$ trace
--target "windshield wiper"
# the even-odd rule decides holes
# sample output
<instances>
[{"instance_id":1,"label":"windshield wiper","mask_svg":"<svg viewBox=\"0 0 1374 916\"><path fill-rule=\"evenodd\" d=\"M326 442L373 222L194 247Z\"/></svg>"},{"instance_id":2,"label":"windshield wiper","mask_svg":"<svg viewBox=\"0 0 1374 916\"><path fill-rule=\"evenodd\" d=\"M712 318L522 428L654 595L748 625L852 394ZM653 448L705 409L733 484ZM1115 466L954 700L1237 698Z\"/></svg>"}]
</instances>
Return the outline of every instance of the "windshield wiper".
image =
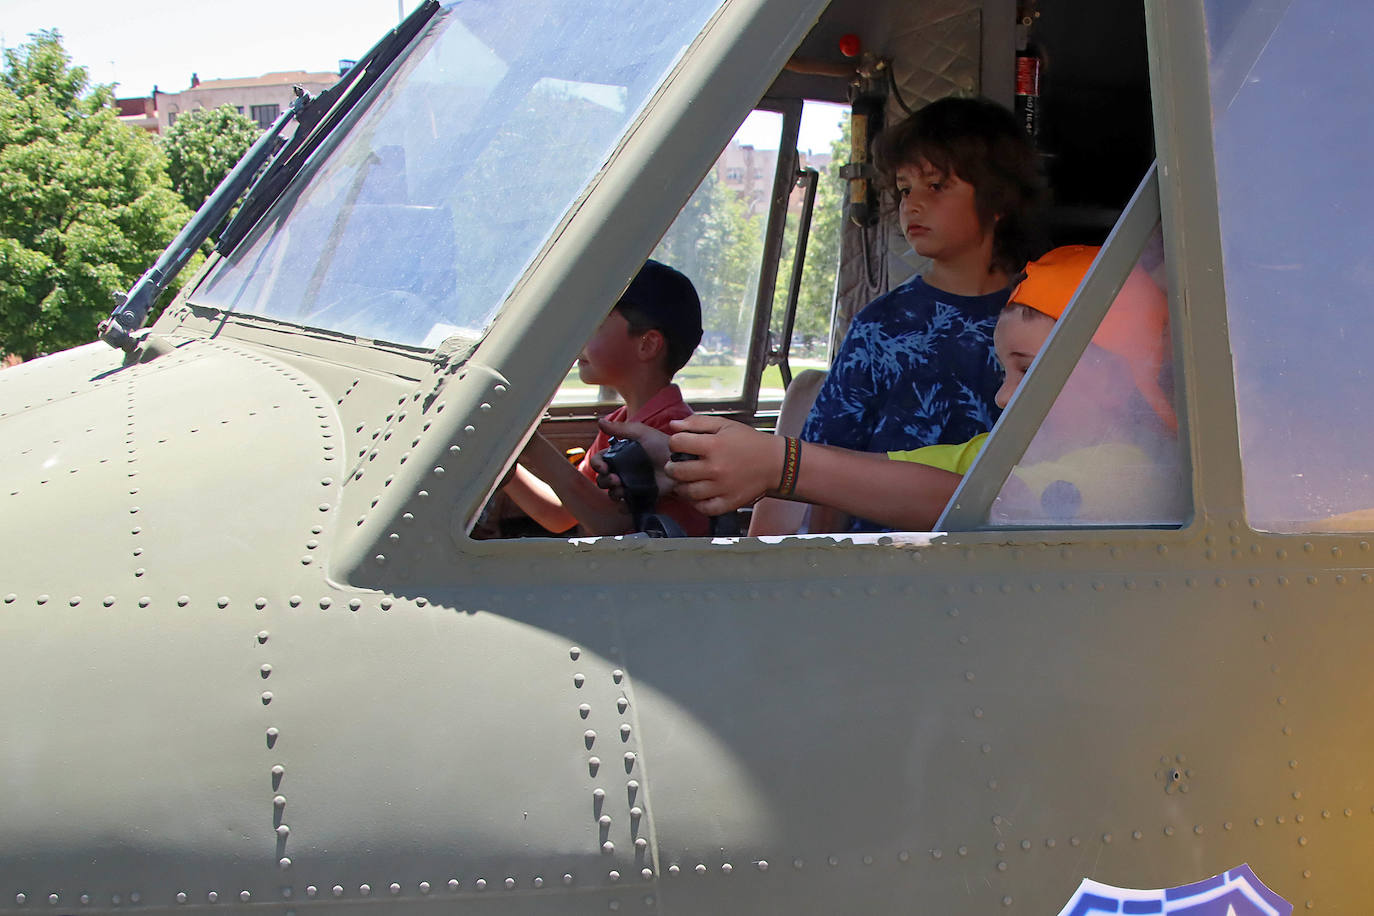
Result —
<instances>
[{"instance_id":1,"label":"windshield wiper","mask_svg":"<svg viewBox=\"0 0 1374 916\"><path fill-rule=\"evenodd\" d=\"M141 327L157 297L179 273L209 235L224 219L269 157L281 147L281 132L293 118L297 117L313 102L310 94L296 85L294 101L249 149L232 171L228 174L150 269L134 285L127 293L116 293L116 307L108 318L99 325L99 336L113 347L132 353L139 343L131 336Z\"/></svg>"},{"instance_id":2,"label":"windshield wiper","mask_svg":"<svg viewBox=\"0 0 1374 916\"><path fill-rule=\"evenodd\" d=\"M116 293L117 304L112 314L98 326L100 339L131 354L139 345L133 334L142 326L154 302L248 189L242 205L222 234L215 250L225 255L237 245L287 187L311 154L316 150L440 8L439 0L427 0L376 45L333 86L313 98L297 86L295 101L254 144L157 261L127 293ZM290 141L283 144L280 134L294 117L299 123ZM271 162L254 183L254 177L271 157Z\"/></svg>"}]
</instances>

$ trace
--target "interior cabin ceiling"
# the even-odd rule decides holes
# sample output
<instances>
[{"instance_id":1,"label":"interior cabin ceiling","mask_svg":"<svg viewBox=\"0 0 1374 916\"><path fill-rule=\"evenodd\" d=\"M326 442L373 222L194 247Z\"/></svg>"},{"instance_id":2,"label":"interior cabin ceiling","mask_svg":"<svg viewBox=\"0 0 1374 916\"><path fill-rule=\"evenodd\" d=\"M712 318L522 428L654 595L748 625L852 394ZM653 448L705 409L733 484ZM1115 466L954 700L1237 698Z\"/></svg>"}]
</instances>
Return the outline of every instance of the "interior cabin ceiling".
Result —
<instances>
[{"instance_id":1,"label":"interior cabin ceiling","mask_svg":"<svg viewBox=\"0 0 1374 916\"><path fill-rule=\"evenodd\" d=\"M903 97L912 107L952 94L965 94L978 92L983 0L931 0L925 3L908 0L838 0L831 4L796 53L800 56L842 63L838 48L840 36L851 33L860 36L864 48L893 61L893 72ZM772 94L787 97L802 97L847 102L844 81L785 73L778 80Z\"/></svg>"},{"instance_id":2,"label":"interior cabin ceiling","mask_svg":"<svg viewBox=\"0 0 1374 916\"><path fill-rule=\"evenodd\" d=\"M945 96L978 94L982 37L982 0L950 0L942 3L896 5L898 17L887 32L888 49L880 53L891 58L894 80L904 101L913 109ZM926 268L928 262L912 250L893 214L885 213L884 221L889 289ZM888 123L893 123L906 115L895 99L889 97L886 114Z\"/></svg>"}]
</instances>

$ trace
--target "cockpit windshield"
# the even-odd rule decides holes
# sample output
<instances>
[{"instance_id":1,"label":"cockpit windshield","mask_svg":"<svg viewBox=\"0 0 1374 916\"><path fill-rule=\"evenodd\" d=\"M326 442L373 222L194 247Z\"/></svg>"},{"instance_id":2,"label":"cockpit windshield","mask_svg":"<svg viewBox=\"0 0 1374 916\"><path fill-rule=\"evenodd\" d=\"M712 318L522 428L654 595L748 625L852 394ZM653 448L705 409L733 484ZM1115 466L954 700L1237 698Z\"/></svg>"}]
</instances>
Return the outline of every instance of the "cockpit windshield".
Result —
<instances>
[{"instance_id":1,"label":"cockpit windshield","mask_svg":"<svg viewBox=\"0 0 1374 916\"><path fill-rule=\"evenodd\" d=\"M219 264L192 298L198 304L417 347L434 347L449 336L480 337L521 273L599 169L641 108L723 0L457 0L438 12L411 52L377 85L242 244Z\"/></svg>"}]
</instances>

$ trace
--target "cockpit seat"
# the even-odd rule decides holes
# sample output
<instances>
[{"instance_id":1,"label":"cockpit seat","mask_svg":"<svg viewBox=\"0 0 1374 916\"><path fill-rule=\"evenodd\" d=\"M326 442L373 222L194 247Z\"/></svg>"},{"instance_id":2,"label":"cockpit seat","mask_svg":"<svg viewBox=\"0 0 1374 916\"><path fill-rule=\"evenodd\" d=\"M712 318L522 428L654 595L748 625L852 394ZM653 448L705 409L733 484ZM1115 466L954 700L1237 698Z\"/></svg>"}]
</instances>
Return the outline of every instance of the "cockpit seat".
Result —
<instances>
[{"instance_id":1,"label":"cockpit seat","mask_svg":"<svg viewBox=\"0 0 1374 916\"><path fill-rule=\"evenodd\" d=\"M795 437L799 435L827 373L818 369L806 369L796 374L784 394L775 428L775 435ZM804 503L773 499L764 499L755 506L749 529L750 535L794 533L803 530L810 508Z\"/></svg>"}]
</instances>

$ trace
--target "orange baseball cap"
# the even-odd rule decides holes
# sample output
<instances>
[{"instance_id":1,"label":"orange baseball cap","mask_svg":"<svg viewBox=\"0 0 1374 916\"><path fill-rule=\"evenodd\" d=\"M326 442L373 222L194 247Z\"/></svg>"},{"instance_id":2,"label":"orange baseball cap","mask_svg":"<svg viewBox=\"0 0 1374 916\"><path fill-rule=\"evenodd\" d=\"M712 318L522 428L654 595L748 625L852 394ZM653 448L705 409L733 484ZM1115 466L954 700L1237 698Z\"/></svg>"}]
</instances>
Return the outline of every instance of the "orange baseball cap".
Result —
<instances>
[{"instance_id":1,"label":"orange baseball cap","mask_svg":"<svg viewBox=\"0 0 1374 916\"><path fill-rule=\"evenodd\" d=\"M1135 386L1170 431L1177 431L1177 420L1171 400L1160 386L1159 379L1169 341L1167 333L1168 311L1166 296L1138 264L1130 274L1092 339L1094 344L1121 358L1128 366ZM1072 245L1054 249L1026 266L1026 278L1011 292L1010 303L1023 305L1058 321L1100 250L1098 246Z\"/></svg>"}]
</instances>

